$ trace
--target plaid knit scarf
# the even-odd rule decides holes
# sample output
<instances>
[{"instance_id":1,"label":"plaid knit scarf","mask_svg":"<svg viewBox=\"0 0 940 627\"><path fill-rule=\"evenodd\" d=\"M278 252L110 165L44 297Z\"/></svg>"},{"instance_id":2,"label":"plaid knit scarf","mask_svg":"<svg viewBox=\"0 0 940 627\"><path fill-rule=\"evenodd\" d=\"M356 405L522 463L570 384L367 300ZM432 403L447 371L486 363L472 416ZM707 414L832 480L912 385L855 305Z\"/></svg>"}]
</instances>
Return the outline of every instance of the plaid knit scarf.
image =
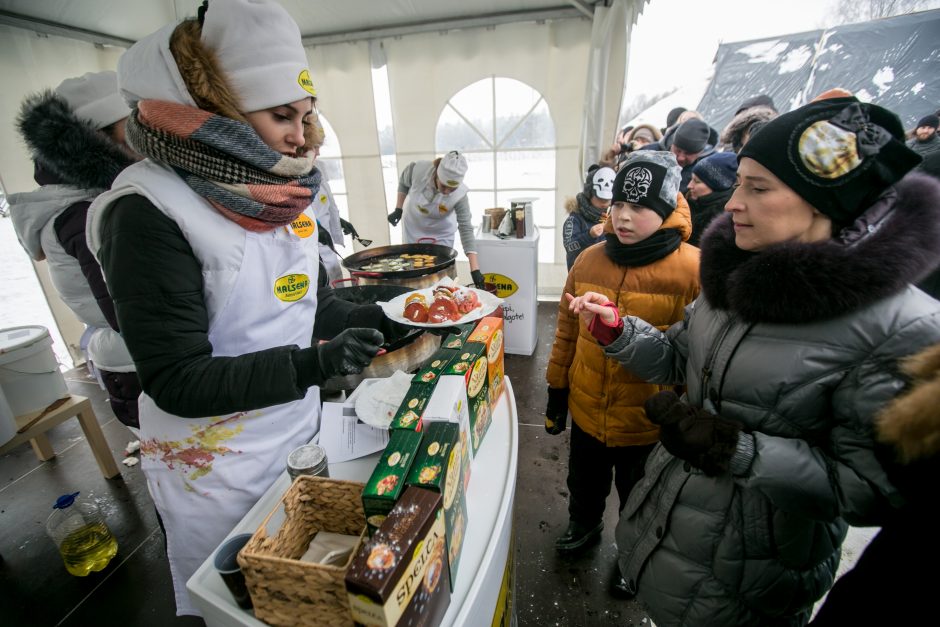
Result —
<instances>
[{"instance_id":1,"label":"plaid knit scarf","mask_svg":"<svg viewBox=\"0 0 940 627\"><path fill-rule=\"evenodd\" d=\"M127 138L130 145L139 153L173 169L196 193L203 197L224 216L249 231L264 232L289 224L310 204L320 186L321 172L313 166L314 156L295 158L285 156L267 146L249 124L177 103L154 100L142 100L127 121Z\"/></svg>"}]
</instances>

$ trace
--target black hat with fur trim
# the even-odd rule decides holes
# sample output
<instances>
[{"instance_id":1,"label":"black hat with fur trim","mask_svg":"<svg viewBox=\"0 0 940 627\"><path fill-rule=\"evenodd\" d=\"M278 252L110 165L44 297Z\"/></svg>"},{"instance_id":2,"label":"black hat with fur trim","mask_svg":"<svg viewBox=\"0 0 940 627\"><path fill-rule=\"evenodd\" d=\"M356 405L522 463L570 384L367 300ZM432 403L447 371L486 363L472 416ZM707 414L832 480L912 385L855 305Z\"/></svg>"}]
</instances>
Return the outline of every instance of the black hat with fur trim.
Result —
<instances>
[{"instance_id":1,"label":"black hat with fur trim","mask_svg":"<svg viewBox=\"0 0 940 627\"><path fill-rule=\"evenodd\" d=\"M771 120L744 146L739 155L739 162L745 158L753 159L765 167L811 205L841 226L849 225L879 196L920 162L920 157L904 145L904 129L897 115L884 108L849 97L816 101Z\"/></svg>"}]
</instances>

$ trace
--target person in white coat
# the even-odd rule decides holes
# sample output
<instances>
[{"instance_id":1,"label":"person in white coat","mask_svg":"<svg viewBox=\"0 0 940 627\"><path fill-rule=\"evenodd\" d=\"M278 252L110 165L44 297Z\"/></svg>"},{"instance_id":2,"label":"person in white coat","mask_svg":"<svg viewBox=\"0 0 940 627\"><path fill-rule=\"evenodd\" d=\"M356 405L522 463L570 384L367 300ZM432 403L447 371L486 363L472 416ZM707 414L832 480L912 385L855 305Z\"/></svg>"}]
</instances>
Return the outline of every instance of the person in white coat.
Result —
<instances>
[{"instance_id":1,"label":"person in white coat","mask_svg":"<svg viewBox=\"0 0 940 627\"><path fill-rule=\"evenodd\" d=\"M464 251L467 256L474 285L482 289L485 283L483 275L479 268L471 213L467 195L468 189L463 180L468 169L466 157L458 151L452 151L433 161L418 161L410 163L400 176L395 209L388 216L389 223L393 226L403 223L403 243L417 243L425 240L451 248L455 240L455 233L459 232Z\"/></svg>"},{"instance_id":2,"label":"person in white coat","mask_svg":"<svg viewBox=\"0 0 940 627\"><path fill-rule=\"evenodd\" d=\"M318 290L319 260L317 225L311 207L322 177L306 144L307 130L317 123L313 86L298 26L274 0L215 0L201 8L199 18L167 26L135 43L119 60L118 85L132 110L127 125L127 141L147 159L128 167L88 210L88 245L101 263L126 343L140 375L141 466L166 532L167 550L179 615L198 614L186 590L187 581L283 471L288 453L317 435L320 422L319 385L333 376L359 373L382 348L384 317L378 305L346 306L326 290ZM333 338L319 344L313 338Z\"/></svg>"}]
</instances>

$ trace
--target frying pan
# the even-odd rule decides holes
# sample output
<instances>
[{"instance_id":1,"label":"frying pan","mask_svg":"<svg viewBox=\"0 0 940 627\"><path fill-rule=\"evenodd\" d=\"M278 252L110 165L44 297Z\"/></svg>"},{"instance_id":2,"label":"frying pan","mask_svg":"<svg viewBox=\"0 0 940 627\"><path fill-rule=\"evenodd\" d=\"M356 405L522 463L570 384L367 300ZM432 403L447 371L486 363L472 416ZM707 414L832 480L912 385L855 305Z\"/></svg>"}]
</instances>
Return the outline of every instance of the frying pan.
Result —
<instances>
[{"instance_id":1,"label":"frying pan","mask_svg":"<svg viewBox=\"0 0 940 627\"><path fill-rule=\"evenodd\" d=\"M365 277L381 279L395 279L417 277L435 273L454 265L457 254L456 250L442 245L423 243L390 245L357 252L347 257L342 260L343 266L347 268L354 277ZM381 258L390 257L398 258L401 254L421 254L434 256L433 263L421 268L391 271L365 271L363 267L376 262Z\"/></svg>"}]
</instances>

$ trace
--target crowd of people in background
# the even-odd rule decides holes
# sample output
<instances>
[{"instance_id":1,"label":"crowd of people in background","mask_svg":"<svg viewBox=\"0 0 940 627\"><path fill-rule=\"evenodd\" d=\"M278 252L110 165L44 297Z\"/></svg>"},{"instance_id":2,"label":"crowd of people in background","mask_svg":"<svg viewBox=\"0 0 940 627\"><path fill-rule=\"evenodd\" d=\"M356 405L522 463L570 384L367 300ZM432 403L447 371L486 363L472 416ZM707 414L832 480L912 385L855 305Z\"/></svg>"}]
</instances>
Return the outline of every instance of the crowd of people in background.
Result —
<instances>
[{"instance_id":1,"label":"crowd of people in background","mask_svg":"<svg viewBox=\"0 0 940 627\"><path fill-rule=\"evenodd\" d=\"M583 193L570 200L564 237L569 273L559 305L556 333L547 372L546 432L558 436L571 424L568 466L569 524L554 546L561 555L577 554L600 538L605 501L613 482L619 495L618 556L608 592L618 598L638 598L657 625L804 625L816 603L833 585L848 525L882 527L852 571L838 581L812 625L909 623L929 612L930 589L901 562L914 551L930 559L940 552L924 508L940 447L940 192L938 112L925 115L907 133L894 113L835 87L794 111L781 114L768 94L745 99L720 134L697 112L678 107L669 112L663 129L647 124L623 127L588 175ZM593 173L609 168L616 173L607 215L579 209L592 199ZM570 223L586 236L572 243ZM890 603L864 603L879 595Z\"/></svg>"}]
</instances>

